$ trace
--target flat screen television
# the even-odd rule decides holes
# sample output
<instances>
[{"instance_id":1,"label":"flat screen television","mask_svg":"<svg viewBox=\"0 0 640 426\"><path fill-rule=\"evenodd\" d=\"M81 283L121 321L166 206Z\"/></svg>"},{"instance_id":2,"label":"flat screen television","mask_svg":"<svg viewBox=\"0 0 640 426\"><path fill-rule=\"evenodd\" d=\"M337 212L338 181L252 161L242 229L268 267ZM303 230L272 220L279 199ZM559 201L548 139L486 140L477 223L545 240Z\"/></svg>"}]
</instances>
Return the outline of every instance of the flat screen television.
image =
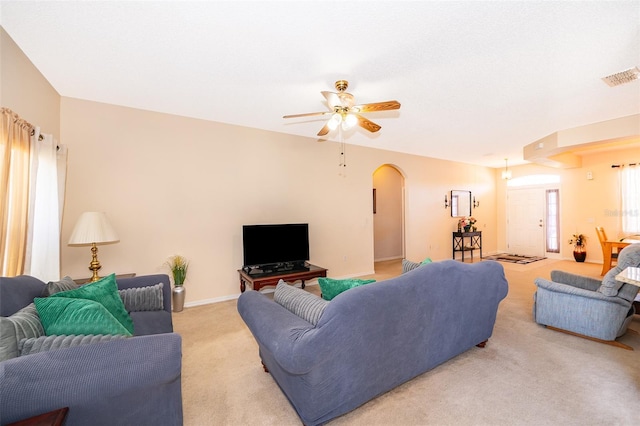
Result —
<instances>
[{"instance_id":1,"label":"flat screen television","mask_svg":"<svg viewBox=\"0 0 640 426\"><path fill-rule=\"evenodd\" d=\"M305 261L309 261L309 247L308 224L304 223L291 224L244 225L243 230L243 257L245 269L255 268L276 270L281 269L290 269L304 266Z\"/></svg>"}]
</instances>

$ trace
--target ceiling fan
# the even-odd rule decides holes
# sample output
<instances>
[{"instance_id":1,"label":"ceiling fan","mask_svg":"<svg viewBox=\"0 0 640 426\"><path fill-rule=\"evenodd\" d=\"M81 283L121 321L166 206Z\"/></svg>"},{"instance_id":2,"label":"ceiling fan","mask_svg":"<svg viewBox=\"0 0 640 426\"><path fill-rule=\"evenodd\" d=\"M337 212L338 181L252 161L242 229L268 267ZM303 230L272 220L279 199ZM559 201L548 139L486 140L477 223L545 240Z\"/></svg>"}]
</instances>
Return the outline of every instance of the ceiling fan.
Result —
<instances>
[{"instance_id":1,"label":"ceiling fan","mask_svg":"<svg viewBox=\"0 0 640 426\"><path fill-rule=\"evenodd\" d=\"M356 105L353 95L346 92L348 85L348 81L344 80L339 80L335 82L335 86L337 93L326 91L321 92L326 100L329 111L287 115L282 118L296 118L314 116L332 115L328 121L316 135L323 136L335 129L340 125L346 130L357 124L363 128L371 132L378 132L382 127L359 114L364 113L399 109L401 105L397 100Z\"/></svg>"}]
</instances>

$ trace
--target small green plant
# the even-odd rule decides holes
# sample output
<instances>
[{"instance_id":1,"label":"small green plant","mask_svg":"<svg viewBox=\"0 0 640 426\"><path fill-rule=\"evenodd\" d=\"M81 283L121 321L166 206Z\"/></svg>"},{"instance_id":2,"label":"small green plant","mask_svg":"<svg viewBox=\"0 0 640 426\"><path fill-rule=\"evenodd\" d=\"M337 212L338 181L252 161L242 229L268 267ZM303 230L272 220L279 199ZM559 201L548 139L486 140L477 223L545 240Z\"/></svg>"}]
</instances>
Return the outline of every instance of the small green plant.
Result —
<instances>
[{"instance_id":1,"label":"small green plant","mask_svg":"<svg viewBox=\"0 0 640 426\"><path fill-rule=\"evenodd\" d=\"M180 255L175 255L168 258L167 265L171 271L174 279L174 286L183 286L187 274L189 263L186 258Z\"/></svg>"},{"instance_id":2,"label":"small green plant","mask_svg":"<svg viewBox=\"0 0 640 426\"><path fill-rule=\"evenodd\" d=\"M573 234L571 239L569 240L569 244L572 244L577 247L582 247L586 246L586 236L582 234Z\"/></svg>"}]
</instances>

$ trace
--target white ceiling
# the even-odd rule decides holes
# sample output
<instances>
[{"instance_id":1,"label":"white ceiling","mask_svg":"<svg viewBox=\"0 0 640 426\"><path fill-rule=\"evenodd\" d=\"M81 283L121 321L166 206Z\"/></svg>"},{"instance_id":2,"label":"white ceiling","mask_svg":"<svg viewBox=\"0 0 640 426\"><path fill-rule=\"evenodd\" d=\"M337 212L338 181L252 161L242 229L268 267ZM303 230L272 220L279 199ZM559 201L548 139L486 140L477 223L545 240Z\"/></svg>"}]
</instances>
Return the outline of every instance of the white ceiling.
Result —
<instances>
[{"instance_id":1,"label":"white ceiling","mask_svg":"<svg viewBox=\"0 0 640 426\"><path fill-rule=\"evenodd\" d=\"M1 1L0 23L60 95L281 132L314 138L324 123L323 117L283 120L282 115L326 110L320 90L334 91L334 81L346 78L358 104L395 99L402 104L400 111L369 113L365 116L383 127L376 135L359 129L346 136L347 143L501 168L508 156L510 165L523 163L522 147L556 131L640 113L640 80L610 89L600 78L640 65L640 1L458 1L141 1Z\"/></svg>"}]
</instances>

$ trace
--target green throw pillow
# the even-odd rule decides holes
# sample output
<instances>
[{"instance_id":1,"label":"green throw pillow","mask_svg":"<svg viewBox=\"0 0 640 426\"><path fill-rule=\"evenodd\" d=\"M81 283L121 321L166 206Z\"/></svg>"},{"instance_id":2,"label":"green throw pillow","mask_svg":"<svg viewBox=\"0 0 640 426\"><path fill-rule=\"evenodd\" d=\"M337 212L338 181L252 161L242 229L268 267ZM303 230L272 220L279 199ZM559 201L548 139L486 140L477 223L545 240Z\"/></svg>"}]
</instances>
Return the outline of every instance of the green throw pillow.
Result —
<instances>
[{"instance_id":1,"label":"green throw pillow","mask_svg":"<svg viewBox=\"0 0 640 426\"><path fill-rule=\"evenodd\" d=\"M99 334L108 335L133 335L101 304L93 300L51 296L47 298L35 298L34 301L46 335L95 335Z\"/></svg>"},{"instance_id":2,"label":"green throw pillow","mask_svg":"<svg viewBox=\"0 0 640 426\"><path fill-rule=\"evenodd\" d=\"M422 265L429 263L432 263L432 259L428 257L422 261L421 264Z\"/></svg>"},{"instance_id":3,"label":"green throw pillow","mask_svg":"<svg viewBox=\"0 0 640 426\"><path fill-rule=\"evenodd\" d=\"M84 285L76 289L52 294L51 298L66 298L91 300L103 305L106 309L130 334L134 334L133 322L129 314L126 310L118 291L115 275L114 273L95 282Z\"/></svg>"},{"instance_id":4,"label":"green throw pillow","mask_svg":"<svg viewBox=\"0 0 640 426\"><path fill-rule=\"evenodd\" d=\"M334 279L322 277L318 279L322 294L322 298L326 300L331 300L339 294L352 288L375 282L375 279L357 279L353 278L349 279Z\"/></svg>"}]
</instances>

